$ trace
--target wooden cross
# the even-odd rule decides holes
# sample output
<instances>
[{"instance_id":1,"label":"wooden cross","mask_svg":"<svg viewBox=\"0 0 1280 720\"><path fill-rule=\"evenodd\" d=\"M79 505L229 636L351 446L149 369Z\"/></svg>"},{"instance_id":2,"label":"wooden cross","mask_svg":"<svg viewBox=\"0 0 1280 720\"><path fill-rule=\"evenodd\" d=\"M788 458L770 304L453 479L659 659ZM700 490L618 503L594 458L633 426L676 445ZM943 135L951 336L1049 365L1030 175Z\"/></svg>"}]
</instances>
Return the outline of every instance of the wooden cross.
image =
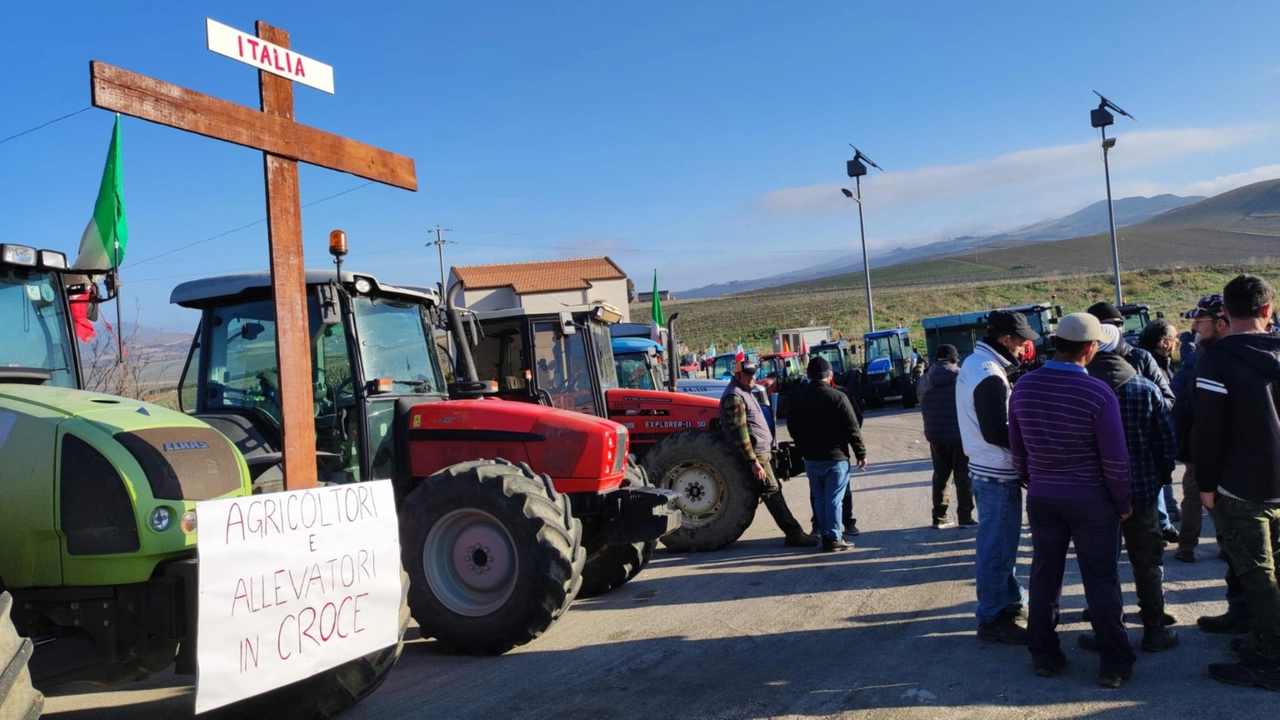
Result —
<instances>
[{"instance_id":1,"label":"wooden cross","mask_svg":"<svg viewBox=\"0 0 1280 720\"><path fill-rule=\"evenodd\" d=\"M93 106L260 150L264 153L271 275L276 315L277 359L280 371L285 487L290 490L316 486L315 432L298 173L299 160L416 192L417 188L414 160L294 122L293 82L259 69L261 112L93 60L90 65ZM256 22L257 37L289 49L289 33L260 21Z\"/></svg>"}]
</instances>

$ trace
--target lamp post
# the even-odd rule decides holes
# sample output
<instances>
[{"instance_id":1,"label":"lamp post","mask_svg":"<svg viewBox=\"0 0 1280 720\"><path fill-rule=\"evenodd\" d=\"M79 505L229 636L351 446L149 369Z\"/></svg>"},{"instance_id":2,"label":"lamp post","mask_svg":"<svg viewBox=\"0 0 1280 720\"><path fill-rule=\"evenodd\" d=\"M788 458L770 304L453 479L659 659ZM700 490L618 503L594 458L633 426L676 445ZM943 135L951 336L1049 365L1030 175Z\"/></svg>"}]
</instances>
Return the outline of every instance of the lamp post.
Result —
<instances>
[{"instance_id":1,"label":"lamp post","mask_svg":"<svg viewBox=\"0 0 1280 720\"><path fill-rule=\"evenodd\" d=\"M1106 182L1107 204L1113 261L1114 287L1117 306L1123 305L1123 301L1118 254L1118 246L1109 174L1109 150L1115 146L1116 138L1106 138L1106 127L1114 124L1114 117L1109 110L1114 110L1120 114L1135 120L1131 115L1120 108L1099 93L1093 91L1101 98L1097 108L1091 111L1091 126L1101 129L1104 170Z\"/></svg>"},{"instance_id":2,"label":"lamp post","mask_svg":"<svg viewBox=\"0 0 1280 720\"><path fill-rule=\"evenodd\" d=\"M858 205L859 220L861 237L869 332L875 332L875 326L868 256L865 235L865 228L860 187L860 178L868 173L867 165L883 170L855 147L851 145L855 151L855 157L847 162L847 175L855 179L856 194L845 188L841 188L841 192L847 197L855 201Z\"/></svg>"}]
</instances>

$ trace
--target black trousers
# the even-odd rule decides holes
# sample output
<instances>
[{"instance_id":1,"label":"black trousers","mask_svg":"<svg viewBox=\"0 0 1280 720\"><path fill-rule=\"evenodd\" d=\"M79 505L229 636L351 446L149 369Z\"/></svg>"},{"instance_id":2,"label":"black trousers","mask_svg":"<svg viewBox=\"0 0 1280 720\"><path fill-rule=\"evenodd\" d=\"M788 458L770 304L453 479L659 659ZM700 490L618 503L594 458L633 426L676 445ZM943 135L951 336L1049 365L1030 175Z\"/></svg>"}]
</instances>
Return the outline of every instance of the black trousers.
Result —
<instances>
[{"instance_id":1,"label":"black trousers","mask_svg":"<svg viewBox=\"0 0 1280 720\"><path fill-rule=\"evenodd\" d=\"M940 443L930 442L933 470L932 483L933 519L935 523L946 520L948 514L950 479L954 477L957 499L957 520L972 520L974 512L974 502L971 482L968 470L968 460L961 443Z\"/></svg>"}]
</instances>

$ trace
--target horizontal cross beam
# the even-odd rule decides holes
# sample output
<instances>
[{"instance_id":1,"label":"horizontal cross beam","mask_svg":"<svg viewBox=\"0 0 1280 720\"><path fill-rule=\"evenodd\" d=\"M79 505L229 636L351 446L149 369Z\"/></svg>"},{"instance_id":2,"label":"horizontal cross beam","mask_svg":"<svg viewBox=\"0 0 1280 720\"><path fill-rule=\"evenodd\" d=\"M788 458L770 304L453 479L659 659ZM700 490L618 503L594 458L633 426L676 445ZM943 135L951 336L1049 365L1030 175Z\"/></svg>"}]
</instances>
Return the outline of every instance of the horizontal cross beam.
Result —
<instances>
[{"instance_id":1,"label":"horizontal cross beam","mask_svg":"<svg viewBox=\"0 0 1280 720\"><path fill-rule=\"evenodd\" d=\"M298 123L284 117L268 114L97 61L91 61L92 104L97 107L222 140L287 158L351 174L411 191L417 191L416 169L412 159Z\"/></svg>"}]
</instances>

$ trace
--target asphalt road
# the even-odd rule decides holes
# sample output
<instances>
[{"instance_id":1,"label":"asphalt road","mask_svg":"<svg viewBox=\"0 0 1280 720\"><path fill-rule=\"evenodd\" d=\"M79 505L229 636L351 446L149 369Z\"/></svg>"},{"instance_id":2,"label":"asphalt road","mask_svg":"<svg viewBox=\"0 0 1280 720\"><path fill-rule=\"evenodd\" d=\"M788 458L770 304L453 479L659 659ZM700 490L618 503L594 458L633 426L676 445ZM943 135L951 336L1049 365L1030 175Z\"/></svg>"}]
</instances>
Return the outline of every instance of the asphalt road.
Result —
<instances>
[{"instance_id":1,"label":"asphalt road","mask_svg":"<svg viewBox=\"0 0 1280 720\"><path fill-rule=\"evenodd\" d=\"M679 555L660 550L640 577L605 597L580 601L543 638L500 657L478 658L443 655L432 641L413 638L383 688L346 715L351 718L755 718L772 717L1007 718L1274 718L1280 715L1280 695L1222 685L1206 676L1206 664L1232 660L1227 637L1201 634L1193 627L1196 616L1223 611L1223 570L1208 521L1196 564L1179 563L1166 553L1166 597L1178 620L1182 646L1161 654L1140 652L1133 681L1117 691L1096 685L1097 656L1076 649L1084 593L1074 563L1068 565L1061 632L1070 668L1052 680L1034 677L1027 648L979 642L974 636L973 530L936 531L929 527L929 462L918 413L889 410L870 414L865 428L871 463L866 473L854 473L855 511L862 534L851 552L834 555L783 547L779 531L762 507L743 539L721 552ZM191 688L170 675L110 693L67 689L47 700L49 718L172 718L190 713ZM807 484L802 477L785 484L787 500L802 522L807 522ZM1024 579L1030 564L1030 537L1025 533L1017 571ZM1136 618L1136 601L1131 582L1124 585L1128 610ZM1131 640L1140 641L1141 628L1131 626Z\"/></svg>"}]
</instances>

